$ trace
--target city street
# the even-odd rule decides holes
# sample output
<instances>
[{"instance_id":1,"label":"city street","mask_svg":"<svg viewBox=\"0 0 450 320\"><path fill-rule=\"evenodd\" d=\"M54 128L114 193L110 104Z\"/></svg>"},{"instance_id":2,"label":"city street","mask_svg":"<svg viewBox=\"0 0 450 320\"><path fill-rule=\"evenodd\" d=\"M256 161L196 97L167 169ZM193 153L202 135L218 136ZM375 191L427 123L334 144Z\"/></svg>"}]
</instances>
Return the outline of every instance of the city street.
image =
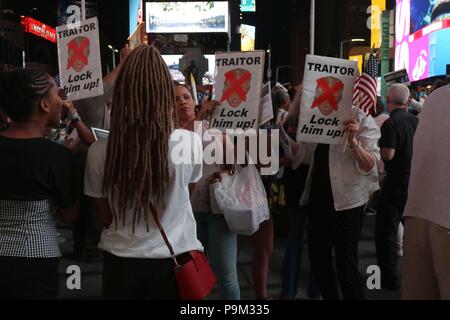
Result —
<instances>
[{"instance_id":1,"label":"city street","mask_svg":"<svg viewBox=\"0 0 450 320\"><path fill-rule=\"evenodd\" d=\"M70 258L72 242L71 228L59 228L60 234L68 240L60 245L64 255L59 267L60 277L60 299L102 299L101 291L102 275L102 263L81 263ZM243 246L238 262L239 278L241 290L241 295L243 300L254 300L253 284L251 270L251 249L248 243ZM375 248L373 236L374 224L374 216L366 216L363 238L360 244L360 269L364 276L368 266L376 265ZM269 292L272 296L276 297L279 293L281 289L281 265L286 239L277 238L275 242L274 249L270 264L268 284ZM66 284L67 277L66 270L69 265L76 265L80 266L82 273L82 277L81 290L68 290ZM388 290L367 290L367 295L370 300L400 300L400 292ZM301 277L299 285L299 293L297 297L298 300L307 300L306 290L309 271L309 264L307 255L304 255L305 259L301 269ZM214 291L207 299L218 299L217 295ZM305 244L304 253L307 249Z\"/></svg>"}]
</instances>

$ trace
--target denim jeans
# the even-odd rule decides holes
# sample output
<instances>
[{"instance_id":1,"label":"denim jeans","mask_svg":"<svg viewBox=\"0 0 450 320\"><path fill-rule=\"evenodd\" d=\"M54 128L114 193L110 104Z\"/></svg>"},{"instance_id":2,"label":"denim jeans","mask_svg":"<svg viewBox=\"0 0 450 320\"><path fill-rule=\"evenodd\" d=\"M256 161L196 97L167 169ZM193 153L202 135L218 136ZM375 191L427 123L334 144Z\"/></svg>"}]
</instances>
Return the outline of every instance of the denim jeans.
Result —
<instances>
[{"instance_id":1,"label":"denim jeans","mask_svg":"<svg viewBox=\"0 0 450 320\"><path fill-rule=\"evenodd\" d=\"M240 291L237 268L237 236L229 230L223 215L216 215L209 213L195 213L195 217L197 224L197 234L199 239L205 248L212 269L216 276L220 299L225 300L240 300Z\"/></svg>"},{"instance_id":2,"label":"denim jeans","mask_svg":"<svg viewBox=\"0 0 450 320\"><path fill-rule=\"evenodd\" d=\"M288 223L289 221L288 239L283 258L282 269L282 281L281 298L292 299L296 297L298 289L299 276L302 258L303 248L303 237L305 229L307 216L307 207L300 208L288 208ZM307 292L308 296L312 299L320 299L320 291L317 283L311 273L310 275Z\"/></svg>"}]
</instances>

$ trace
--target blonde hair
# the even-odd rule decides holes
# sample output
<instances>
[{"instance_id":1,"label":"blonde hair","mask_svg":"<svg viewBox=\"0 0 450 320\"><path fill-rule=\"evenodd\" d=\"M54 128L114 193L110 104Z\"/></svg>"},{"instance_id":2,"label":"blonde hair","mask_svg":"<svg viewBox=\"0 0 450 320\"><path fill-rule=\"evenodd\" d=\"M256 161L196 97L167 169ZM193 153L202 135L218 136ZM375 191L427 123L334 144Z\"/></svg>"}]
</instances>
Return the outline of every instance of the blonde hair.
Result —
<instances>
[{"instance_id":1,"label":"blonde hair","mask_svg":"<svg viewBox=\"0 0 450 320\"><path fill-rule=\"evenodd\" d=\"M113 98L111 116L111 125L105 166L104 191L117 210L113 212L114 221L117 228L117 222L120 217L125 225L126 210L134 210L133 223L133 233L136 224L140 223L142 213L148 230L150 204L160 204L164 207L164 200L170 182L169 161L169 142L173 124L171 115L175 102L175 94L169 71L161 56L155 47L146 45L140 45L129 54L118 74Z\"/></svg>"}]
</instances>

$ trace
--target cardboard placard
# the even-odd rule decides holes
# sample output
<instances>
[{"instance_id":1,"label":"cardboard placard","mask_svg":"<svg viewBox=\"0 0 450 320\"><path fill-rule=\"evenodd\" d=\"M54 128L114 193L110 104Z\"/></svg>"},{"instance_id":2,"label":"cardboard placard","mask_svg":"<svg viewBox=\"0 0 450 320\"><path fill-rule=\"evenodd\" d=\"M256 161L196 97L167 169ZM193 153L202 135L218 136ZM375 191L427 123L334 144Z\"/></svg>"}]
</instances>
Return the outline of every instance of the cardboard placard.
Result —
<instances>
[{"instance_id":1,"label":"cardboard placard","mask_svg":"<svg viewBox=\"0 0 450 320\"><path fill-rule=\"evenodd\" d=\"M401 83L406 85L410 85L410 82L407 70L406 69L402 69L397 71L391 72L384 75L384 78L386 82L386 84L388 88L393 84L397 83Z\"/></svg>"},{"instance_id":2,"label":"cardboard placard","mask_svg":"<svg viewBox=\"0 0 450 320\"><path fill-rule=\"evenodd\" d=\"M259 123L259 118L265 51L251 51L249 52L238 52L216 53L216 63L215 82L213 94L213 98L221 102L221 106L215 109L210 122L210 127L224 131L227 129L239 129L246 130L252 128L257 130Z\"/></svg>"},{"instance_id":3,"label":"cardboard placard","mask_svg":"<svg viewBox=\"0 0 450 320\"><path fill-rule=\"evenodd\" d=\"M273 106L272 102L271 83L267 83L263 85L261 96L261 103L259 119L259 125L262 125L266 123L274 118Z\"/></svg>"},{"instance_id":4,"label":"cardboard placard","mask_svg":"<svg viewBox=\"0 0 450 320\"><path fill-rule=\"evenodd\" d=\"M359 73L357 63L358 62L333 58L307 55L305 65L302 100L297 135L297 141L330 144L341 144L345 142L345 133L343 129L343 121L352 117L352 105L354 84Z\"/></svg>"},{"instance_id":5,"label":"cardboard placard","mask_svg":"<svg viewBox=\"0 0 450 320\"><path fill-rule=\"evenodd\" d=\"M95 17L80 22L79 26L73 25L68 25L57 27L58 61L61 86L65 91L68 100L74 101L86 98L98 96L103 94L102 70L100 54L99 37L98 19Z\"/></svg>"}]
</instances>

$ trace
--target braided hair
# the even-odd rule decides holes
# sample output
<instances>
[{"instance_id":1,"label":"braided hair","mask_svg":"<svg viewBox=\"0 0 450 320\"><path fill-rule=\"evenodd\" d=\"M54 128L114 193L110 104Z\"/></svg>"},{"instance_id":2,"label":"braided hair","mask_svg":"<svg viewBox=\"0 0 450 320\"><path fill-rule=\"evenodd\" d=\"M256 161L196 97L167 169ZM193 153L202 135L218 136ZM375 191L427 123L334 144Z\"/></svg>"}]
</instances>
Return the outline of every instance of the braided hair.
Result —
<instances>
[{"instance_id":1,"label":"braided hair","mask_svg":"<svg viewBox=\"0 0 450 320\"><path fill-rule=\"evenodd\" d=\"M149 231L149 212L150 204L161 204L164 208L164 201L170 178L169 165L169 141L173 124L171 116L175 103L175 94L169 71L161 56L155 47L143 44L139 46L132 51L124 62L117 78L112 104L111 117L111 125L106 157L103 188L112 206L112 212L116 228L120 219L125 223L126 210L134 210L133 221L133 234L135 229L135 223L140 224L142 214Z\"/></svg>"},{"instance_id":2,"label":"braided hair","mask_svg":"<svg viewBox=\"0 0 450 320\"><path fill-rule=\"evenodd\" d=\"M12 120L17 122L30 120L34 113L39 102L47 97L53 84L49 75L41 70L33 69L17 69L15 70L1 72L0 81L0 108L4 114Z\"/></svg>"}]
</instances>

